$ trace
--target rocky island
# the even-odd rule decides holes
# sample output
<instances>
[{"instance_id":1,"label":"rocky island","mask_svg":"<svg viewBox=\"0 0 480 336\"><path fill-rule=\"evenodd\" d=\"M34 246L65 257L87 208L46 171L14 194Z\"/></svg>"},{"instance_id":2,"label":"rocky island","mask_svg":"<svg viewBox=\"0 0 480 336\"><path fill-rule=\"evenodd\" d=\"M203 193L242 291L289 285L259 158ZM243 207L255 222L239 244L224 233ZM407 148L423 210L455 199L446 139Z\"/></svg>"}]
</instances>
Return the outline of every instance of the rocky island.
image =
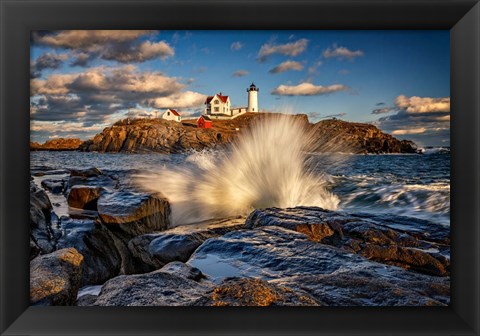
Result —
<instances>
[{"instance_id":1,"label":"rocky island","mask_svg":"<svg viewBox=\"0 0 480 336\"><path fill-rule=\"evenodd\" d=\"M46 141L44 144L40 144L37 142L30 142L30 150L41 150L58 151L62 151L79 150L80 146L84 141L80 139L74 138L59 138Z\"/></svg>"},{"instance_id":2,"label":"rocky island","mask_svg":"<svg viewBox=\"0 0 480 336\"><path fill-rule=\"evenodd\" d=\"M221 146L231 142L246 129L261 119L274 118L279 114L271 113L246 113L232 120L213 120L213 128L203 129L197 128L195 120L187 120L182 123L160 119L146 119L122 120L107 128L90 140L83 142L78 139L59 139L48 141L44 144L31 143L30 150L77 150L90 152L163 153L180 153L190 150L199 150ZM336 119L328 119L312 124L308 121L307 115L288 115L293 120L301 120L304 124L305 130L309 135L313 144L311 152L319 152L376 153L417 153L417 147L413 142L405 140L400 141L392 136L381 131L373 125L369 124L349 122Z\"/></svg>"}]
</instances>

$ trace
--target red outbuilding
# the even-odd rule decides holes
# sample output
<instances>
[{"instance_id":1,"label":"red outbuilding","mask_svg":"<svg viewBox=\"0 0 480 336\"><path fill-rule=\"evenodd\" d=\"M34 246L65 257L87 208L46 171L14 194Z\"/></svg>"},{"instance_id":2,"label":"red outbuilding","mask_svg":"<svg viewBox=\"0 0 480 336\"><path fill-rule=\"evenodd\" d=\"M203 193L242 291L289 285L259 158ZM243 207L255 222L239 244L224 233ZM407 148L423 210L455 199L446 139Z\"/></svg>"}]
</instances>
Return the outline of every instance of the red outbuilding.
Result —
<instances>
[{"instance_id":1,"label":"red outbuilding","mask_svg":"<svg viewBox=\"0 0 480 336\"><path fill-rule=\"evenodd\" d=\"M197 121L197 127L200 128L212 128L212 121L207 115L203 115L199 117Z\"/></svg>"}]
</instances>

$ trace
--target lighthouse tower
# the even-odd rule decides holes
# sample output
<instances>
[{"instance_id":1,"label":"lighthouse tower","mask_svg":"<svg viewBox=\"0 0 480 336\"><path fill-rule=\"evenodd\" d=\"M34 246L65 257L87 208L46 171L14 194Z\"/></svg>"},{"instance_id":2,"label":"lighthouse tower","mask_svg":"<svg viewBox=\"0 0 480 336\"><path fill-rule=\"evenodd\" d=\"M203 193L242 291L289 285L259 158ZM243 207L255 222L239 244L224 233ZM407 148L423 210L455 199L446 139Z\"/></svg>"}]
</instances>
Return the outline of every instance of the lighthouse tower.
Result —
<instances>
[{"instance_id":1,"label":"lighthouse tower","mask_svg":"<svg viewBox=\"0 0 480 336\"><path fill-rule=\"evenodd\" d=\"M248 89L247 87L248 97L248 103L247 112L258 112L258 93L259 89L256 87L254 83L252 83Z\"/></svg>"}]
</instances>

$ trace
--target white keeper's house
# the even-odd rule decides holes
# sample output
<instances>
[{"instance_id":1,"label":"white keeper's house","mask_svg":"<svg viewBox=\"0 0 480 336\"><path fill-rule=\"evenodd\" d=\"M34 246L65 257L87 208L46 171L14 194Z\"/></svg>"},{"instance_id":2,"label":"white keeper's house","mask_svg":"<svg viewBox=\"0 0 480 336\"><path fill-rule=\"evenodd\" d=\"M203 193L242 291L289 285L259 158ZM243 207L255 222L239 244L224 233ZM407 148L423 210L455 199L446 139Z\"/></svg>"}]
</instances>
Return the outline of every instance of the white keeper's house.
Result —
<instances>
[{"instance_id":1,"label":"white keeper's house","mask_svg":"<svg viewBox=\"0 0 480 336\"><path fill-rule=\"evenodd\" d=\"M177 122L181 122L181 116L176 110L172 109L168 109L163 113L162 118L162 119L175 121Z\"/></svg>"},{"instance_id":2,"label":"white keeper's house","mask_svg":"<svg viewBox=\"0 0 480 336\"><path fill-rule=\"evenodd\" d=\"M221 92L212 96L208 96L205 102L205 114L216 119L231 119L241 114L248 112L258 112L258 89L253 82L247 89L248 97L248 107L231 107L230 97L222 94Z\"/></svg>"}]
</instances>

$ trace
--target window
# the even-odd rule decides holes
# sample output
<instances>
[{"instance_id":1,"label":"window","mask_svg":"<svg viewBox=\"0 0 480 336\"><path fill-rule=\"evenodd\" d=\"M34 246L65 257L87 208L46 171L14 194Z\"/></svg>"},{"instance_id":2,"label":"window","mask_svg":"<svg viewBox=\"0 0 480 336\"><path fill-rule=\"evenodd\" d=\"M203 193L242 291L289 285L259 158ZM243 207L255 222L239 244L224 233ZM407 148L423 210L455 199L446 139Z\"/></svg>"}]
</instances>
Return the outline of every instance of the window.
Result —
<instances>
[{"instance_id":1,"label":"window","mask_svg":"<svg viewBox=\"0 0 480 336\"><path fill-rule=\"evenodd\" d=\"M219 100L215 100L214 103L215 104L219 104Z\"/></svg>"},{"instance_id":2,"label":"window","mask_svg":"<svg viewBox=\"0 0 480 336\"><path fill-rule=\"evenodd\" d=\"M215 112L219 112L219 107L216 107L214 108Z\"/></svg>"},{"instance_id":3,"label":"window","mask_svg":"<svg viewBox=\"0 0 480 336\"><path fill-rule=\"evenodd\" d=\"M170 112L167 112L167 115L170 116Z\"/></svg>"}]
</instances>

